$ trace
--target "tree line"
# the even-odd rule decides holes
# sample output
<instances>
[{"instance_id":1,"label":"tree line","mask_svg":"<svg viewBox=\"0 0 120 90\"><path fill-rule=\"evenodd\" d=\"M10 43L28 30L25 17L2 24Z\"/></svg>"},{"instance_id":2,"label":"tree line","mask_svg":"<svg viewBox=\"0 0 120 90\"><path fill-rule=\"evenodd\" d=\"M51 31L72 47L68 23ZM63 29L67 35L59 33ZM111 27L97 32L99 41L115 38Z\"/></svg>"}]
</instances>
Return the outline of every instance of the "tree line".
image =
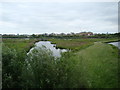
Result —
<instances>
[{"instance_id":1,"label":"tree line","mask_svg":"<svg viewBox=\"0 0 120 90\"><path fill-rule=\"evenodd\" d=\"M117 38L118 37L119 39L120 35L120 31L119 33L109 34L108 33L104 34L100 34L86 35L82 34L84 35L74 34L76 33L72 34L74 33L70 34L63 34L65 33L59 34L52 34L54 33L50 34L46 34L48 33L42 34L38 34L26 35L28 34L24 35L21 35L17 34L19 35L9 34L4 34L3 33L2 38L42 38L40 39L52 38L65 39L69 39L69 38L73 39L78 38Z\"/></svg>"}]
</instances>

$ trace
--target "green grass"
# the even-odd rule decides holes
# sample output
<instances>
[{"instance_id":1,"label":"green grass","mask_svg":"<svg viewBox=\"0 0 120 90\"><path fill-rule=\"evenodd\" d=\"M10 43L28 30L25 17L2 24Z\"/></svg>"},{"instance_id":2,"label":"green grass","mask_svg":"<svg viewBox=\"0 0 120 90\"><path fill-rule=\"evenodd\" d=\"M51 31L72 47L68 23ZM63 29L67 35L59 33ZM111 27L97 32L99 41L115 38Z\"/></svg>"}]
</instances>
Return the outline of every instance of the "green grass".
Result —
<instances>
[{"instance_id":1,"label":"green grass","mask_svg":"<svg viewBox=\"0 0 120 90\"><path fill-rule=\"evenodd\" d=\"M94 42L107 42L111 41L115 41L119 40L115 38L109 39L110 38L106 39L102 39L104 38L99 39L93 38L83 38L79 39L52 39L48 40L51 41L51 42L57 45L57 48L61 48L70 49L76 51L80 50L81 49L85 49L85 48L94 44Z\"/></svg>"},{"instance_id":2,"label":"green grass","mask_svg":"<svg viewBox=\"0 0 120 90\"><path fill-rule=\"evenodd\" d=\"M51 40L51 42L56 44L57 46L57 48L63 48L70 49L76 51L81 50L79 49L83 49L89 46L94 44L94 42L100 41L105 42L114 41L118 40L114 38L112 39L93 39L95 38L91 39L85 38L87 39L83 38L80 38L82 39L49 39L50 42ZM38 40L36 39L28 39L30 40L22 39L7 39L3 38L3 40L2 40L4 45L10 48L13 48L19 50L24 50L28 51L30 48L34 46L34 43Z\"/></svg>"},{"instance_id":3,"label":"green grass","mask_svg":"<svg viewBox=\"0 0 120 90\"><path fill-rule=\"evenodd\" d=\"M71 88L79 88L83 87L88 88L117 88L119 83L118 82L118 69L119 71L118 62L118 48L114 46L105 43L99 42L98 42L91 46L88 46L90 47L77 51L79 52L74 52L64 53L62 59L63 57L64 70L66 70L68 80L66 82L68 87Z\"/></svg>"},{"instance_id":4,"label":"green grass","mask_svg":"<svg viewBox=\"0 0 120 90\"><path fill-rule=\"evenodd\" d=\"M81 71L82 80L86 83L86 87L91 88L116 88L118 85L118 50L117 48L113 48L113 47L107 44L102 43L98 42L100 43L94 43L96 44L85 49L78 52L74 58L77 58L74 60L77 60L79 64L78 63L79 67L78 69L82 70Z\"/></svg>"},{"instance_id":5,"label":"green grass","mask_svg":"<svg viewBox=\"0 0 120 90\"><path fill-rule=\"evenodd\" d=\"M34 43L38 40L34 39L28 39L30 40L22 39L3 39L3 45L7 46L7 47L15 49L21 51L26 50L24 51L29 51L30 48L34 46Z\"/></svg>"},{"instance_id":6,"label":"green grass","mask_svg":"<svg viewBox=\"0 0 120 90\"><path fill-rule=\"evenodd\" d=\"M64 53L60 59L60 63L58 60L58 64L53 70L54 72L54 69L58 71L60 75L57 80L56 78L54 83L56 82L61 84L55 87L57 87L63 88L61 87L75 88L79 88L83 87L88 88L116 88L118 84L118 48L115 48L117 47L101 42L115 41L118 39L84 39L80 38L82 39L65 39L67 40L61 39L50 39L51 42L56 44L58 48L59 47L62 48L71 49L72 51ZM3 39L3 44L8 47L11 48L18 50L18 51L29 50L31 46L33 46L36 40L37 39L24 40L26 39ZM46 75L50 74L51 82L53 78L54 79L53 75L49 73L45 72L45 76ZM40 59L42 56L35 54L36 58ZM17 61L19 57L16 59L16 63L14 65L20 64ZM36 71L36 75L37 75L40 77L38 71ZM36 64L35 67L39 67L40 66ZM43 59L46 58L46 55L44 55ZM23 59L20 53L19 56ZM27 77L29 81L31 78ZM3 57L6 59L7 57L8 56ZM33 61L37 60L38 59L34 59ZM10 54L12 53L8 53L8 55ZM55 77L57 77L56 74ZM45 78L44 75L43 78ZM48 65L49 67L49 62ZM28 75L29 77L29 72ZM38 79L35 80L38 80L39 78Z\"/></svg>"}]
</instances>

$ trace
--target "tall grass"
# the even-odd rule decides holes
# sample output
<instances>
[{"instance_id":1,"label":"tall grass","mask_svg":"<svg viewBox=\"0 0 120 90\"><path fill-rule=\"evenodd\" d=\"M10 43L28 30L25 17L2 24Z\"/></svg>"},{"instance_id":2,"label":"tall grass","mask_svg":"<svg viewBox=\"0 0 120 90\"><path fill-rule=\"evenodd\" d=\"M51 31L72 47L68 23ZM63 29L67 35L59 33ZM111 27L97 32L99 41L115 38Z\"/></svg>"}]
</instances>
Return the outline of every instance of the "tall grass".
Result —
<instances>
[{"instance_id":1,"label":"tall grass","mask_svg":"<svg viewBox=\"0 0 120 90\"><path fill-rule=\"evenodd\" d=\"M77 88L83 88L84 86L84 84L81 77L80 72L82 70L78 69L79 67L78 62L72 57L69 58L69 55L73 55L72 53L68 53L64 54L62 58L55 59L52 55L52 52L44 47L36 49L34 49L28 56L25 62L25 64L23 68L23 75L22 75L24 83L23 82L23 86L28 89L29 87L34 88Z\"/></svg>"},{"instance_id":2,"label":"tall grass","mask_svg":"<svg viewBox=\"0 0 120 90\"><path fill-rule=\"evenodd\" d=\"M82 77L87 83L85 84L87 85L89 85L85 87L92 88L117 88L118 86L118 62L119 64L118 59L118 50L117 48L113 48L109 45L101 43L96 43L96 44L84 50L77 53L77 57L81 58L83 59L78 59L81 61L80 66L82 70L81 73L83 74Z\"/></svg>"},{"instance_id":3,"label":"tall grass","mask_svg":"<svg viewBox=\"0 0 120 90\"><path fill-rule=\"evenodd\" d=\"M14 50L7 48L4 49L3 54L3 88L21 88L25 89L34 88L74 88L78 87L79 88L84 87L84 85L80 77L80 69L77 68L80 66L76 66L78 62L72 57L69 58L69 55L74 55L71 53L67 53L61 58L56 59L52 56L52 52L44 47L42 48L35 49L27 56L18 55L21 53L16 52L15 48ZM21 57L23 58L20 58Z\"/></svg>"},{"instance_id":4,"label":"tall grass","mask_svg":"<svg viewBox=\"0 0 120 90\"><path fill-rule=\"evenodd\" d=\"M21 80L22 76L21 78L23 64L26 56L26 52L17 51L14 49L13 49L3 46L2 55L2 84L3 88L20 88L21 86L21 81L22 79Z\"/></svg>"},{"instance_id":5,"label":"tall grass","mask_svg":"<svg viewBox=\"0 0 120 90\"><path fill-rule=\"evenodd\" d=\"M25 62L23 69L23 76L22 76L25 83L24 82L23 87L30 88L28 87L35 88L44 88L47 87L45 88L49 87L48 88L52 87L50 88L54 87L56 76L57 76L56 73L55 68L56 70L55 66L56 68L54 57L53 58L52 53L49 49L48 51L45 47L41 48L38 48L31 51L28 55Z\"/></svg>"},{"instance_id":6,"label":"tall grass","mask_svg":"<svg viewBox=\"0 0 120 90\"><path fill-rule=\"evenodd\" d=\"M18 41L18 42L13 40L11 45L10 46L11 41L3 41L6 42L3 46L2 59L3 57L3 74L2 72L3 78L3 88L17 88L17 87L25 89L34 88L116 88L118 83L118 79L117 75L119 74L117 64L118 66L118 50L117 48L110 45L99 42L98 42L93 45L92 44L96 41L102 41L104 40L86 39L79 39L81 40L76 39L74 40L56 40L57 45L60 45L60 41L61 42L61 46L72 49L73 47L73 50L69 52L63 53L61 57L56 59L52 56L52 52L44 47L35 49L27 56L27 53L25 48L31 41ZM24 45L20 44L24 42ZM72 52L75 50L77 52Z\"/></svg>"},{"instance_id":7,"label":"tall grass","mask_svg":"<svg viewBox=\"0 0 120 90\"><path fill-rule=\"evenodd\" d=\"M102 42L115 41L119 39L111 38L112 39L106 38L108 39L100 38L95 39L97 38L82 38L80 39L49 39L49 41L50 41L55 44L56 44L57 48L64 48L69 49L75 51L77 51L81 49L85 49L85 48L94 44L94 42Z\"/></svg>"},{"instance_id":8,"label":"tall grass","mask_svg":"<svg viewBox=\"0 0 120 90\"><path fill-rule=\"evenodd\" d=\"M3 37L3 44L8 47L12 49L16 49L18 51L24 51L24 49L27 53L28 52L30 48L34 46L34 43L38 40L36 39L28 39L30 40L22 39L4 39Z\"/></svg>"}]
</instances>

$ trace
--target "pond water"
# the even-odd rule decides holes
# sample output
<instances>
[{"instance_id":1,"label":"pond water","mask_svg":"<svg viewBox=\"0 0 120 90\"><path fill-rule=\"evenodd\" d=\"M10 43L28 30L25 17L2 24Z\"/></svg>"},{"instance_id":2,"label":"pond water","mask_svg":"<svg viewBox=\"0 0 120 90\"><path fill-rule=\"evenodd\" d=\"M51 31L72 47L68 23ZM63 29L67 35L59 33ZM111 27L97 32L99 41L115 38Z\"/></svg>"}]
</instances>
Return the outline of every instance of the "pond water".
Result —
<instances>
[{"instance_id":1,"label":"pond water","mask_svg":"<svg viewBox=\"0 0 120 90\"><path fill-rule=\"evenodd\" d=\"M119 48L120 50L120 42L112 42L108 44L111 44Z\"/></svg>"},{"instance_id":2,"label":"pond water","mask_svg":"<svg viewBox=\"0 0 120 90\"><path fill-rule=\"evenodd\" d=\"M58 49L60 48L56 49L56 44L51 44L51 42L49 41L40 41L36 43L35 42L35 47L31 48L29 52L27 53L32 52L30 51L37 47L41 47L44 46L48 49L49 49L53 52L53 56L56 57L61 57L61 53L63 52L67 52L69 50L63 49Z\"/></svg>"}]
</instances>

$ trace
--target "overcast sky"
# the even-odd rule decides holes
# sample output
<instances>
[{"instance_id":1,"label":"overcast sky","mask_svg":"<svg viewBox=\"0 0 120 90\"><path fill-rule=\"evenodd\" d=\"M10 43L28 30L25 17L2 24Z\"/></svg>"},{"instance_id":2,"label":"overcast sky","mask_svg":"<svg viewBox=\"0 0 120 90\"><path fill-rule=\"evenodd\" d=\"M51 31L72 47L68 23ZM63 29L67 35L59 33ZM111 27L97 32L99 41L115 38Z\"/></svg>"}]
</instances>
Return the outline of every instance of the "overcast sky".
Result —
<instances>
[{"instance_id":1,"label":"overcast sky","mask_svg":"<svg viewBox=\"0 0 120 90\"><path fill-rule=\"evenodd\" d=\"M21 3L15 2L1 2L0 5L0 34L30 34L53 33L67 33L74 32L76 33L86 31L86 32L90 31L96 33L113 33L118 32L118 3L116 2L77 2L67 3L43 2L25 2Z\"/></svg>"}]
</instances>

